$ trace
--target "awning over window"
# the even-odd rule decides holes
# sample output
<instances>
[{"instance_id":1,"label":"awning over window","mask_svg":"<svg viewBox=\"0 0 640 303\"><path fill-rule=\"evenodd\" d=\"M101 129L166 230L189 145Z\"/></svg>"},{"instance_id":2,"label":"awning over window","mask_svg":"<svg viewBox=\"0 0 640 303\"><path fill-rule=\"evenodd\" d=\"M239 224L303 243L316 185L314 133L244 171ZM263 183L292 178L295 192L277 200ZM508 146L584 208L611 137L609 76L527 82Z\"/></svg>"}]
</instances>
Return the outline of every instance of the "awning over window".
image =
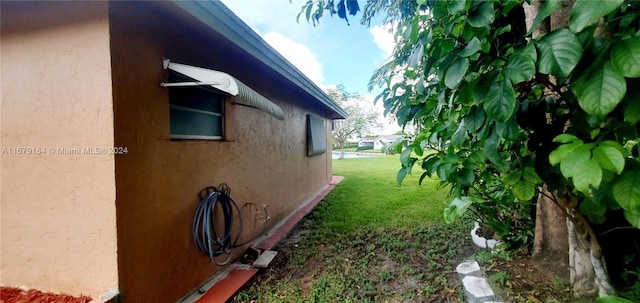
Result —
<instances>
[{"instance_id":1,"label":"awning over window","mask_svg":"<svg viewBox=\"0 0 640 303\"><path fill-rule=\"evenodd\" d=\"M210 86L234 96L240 97L243 100L236 100L236 103L262 110L270 114L280 120L284 120L284 115L282 109L278 106L249 87L228 74L218 71L182 64L171 62L166 58L163 62L164 69L169 69L195 80L194 82L160 83L164 87L187 86Z\"/></svg>"}]
</instances>

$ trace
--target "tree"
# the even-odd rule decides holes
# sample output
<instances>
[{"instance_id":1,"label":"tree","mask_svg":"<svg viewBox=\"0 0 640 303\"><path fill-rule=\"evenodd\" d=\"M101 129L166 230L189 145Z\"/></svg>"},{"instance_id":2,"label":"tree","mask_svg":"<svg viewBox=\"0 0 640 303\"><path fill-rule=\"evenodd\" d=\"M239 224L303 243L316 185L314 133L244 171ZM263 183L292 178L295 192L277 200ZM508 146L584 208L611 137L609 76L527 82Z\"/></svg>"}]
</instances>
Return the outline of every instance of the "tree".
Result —
<instances>
[{"instance_id":1,"label":"tree","mask_svg":"<svg viewBox=\"0 0 640 303\"><path fill-rule=\"evenodd\" d=\"M493 1L367 0L363 15L365 25L375 14L385 14L388 21L396 21L397 44L392 59L374 74L371 84L385 87L378 97L401 124L412 122L420 129L413 143L407 146L401 154L400 183L417 162L425 171L420 179L433 175L450 184L456 198L445 215L452 219L474 205L497 206L496 197L513 196L512 204L532 204L538 195L560 209L567 221L572 270L572 283L575 297L611 293L599 240L607 231L598 231L598 227L614 222L617 229L632 230L637 246L640 223L640 158L638 154L640 110L640 94L632 88L640 84L640 5L639 1L609 0L598 1L574 0L566 9L560 0L548 0L537 4L539 9L529 10L531 23L527 29L523 1L513 0ZM549 17L563 9L570 13L568 24L552 26ZM423 150L430 145L437 146L437 153L423 157ZM549 26L533 39L531 33L543 23ZM326 1L318 0L309 3L322 3L325 8ZM314 16L314 9L305 16ZM625 219L615 219L619 213Z\"/></svg>"},{"instance_id":2,"label":"tree","mask_svg":"<svg viewBox=\"0 0 640 303\"><path fill-rule=\"evenodd\" d=\"M335 88L326 89L326 93L340 105L350 115L345 120L335 121L334 129L332 133L333 139L340 149L340 155L339 159L344 159L344 146L347 142L347 140L355 135L362 136L363 134L371 132L380 127L380 124L377 122L379 115L363 97L356 93L352 93L347 91L344 85L340 84Z\"/></svg>"}]
</instances>

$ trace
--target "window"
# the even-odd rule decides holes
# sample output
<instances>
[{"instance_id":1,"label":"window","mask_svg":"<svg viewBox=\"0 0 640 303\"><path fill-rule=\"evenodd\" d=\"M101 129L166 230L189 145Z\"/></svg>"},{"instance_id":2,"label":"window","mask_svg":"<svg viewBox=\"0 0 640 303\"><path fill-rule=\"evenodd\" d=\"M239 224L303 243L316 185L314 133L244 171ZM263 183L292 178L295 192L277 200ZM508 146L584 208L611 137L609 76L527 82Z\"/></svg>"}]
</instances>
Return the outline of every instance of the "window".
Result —
<instances>
[{"instance_id":1,"label":"window","mask_svg":"<svg viewBox=\"0 0 640 303\"><path fill-rule=\"evenodd\" d=\"M170 137L173 139L197 139L220 140L224 138L224 111L225 95L215 92L212 89L196 86L190 87L173 87L169 89L170 107Z\"/></svg>"},{"instance_id":2,"label":"window","mask_svg":"<svg viewBox=\"0 0 640 303\"><path fill-rule=\"evenodd\" d=\"M327 149L326 132L324 125L324 119L320 117L313 115L308 114L307 117L307 152L308 156L320 155L325 153Z\"/></svg>"}]
</instances>

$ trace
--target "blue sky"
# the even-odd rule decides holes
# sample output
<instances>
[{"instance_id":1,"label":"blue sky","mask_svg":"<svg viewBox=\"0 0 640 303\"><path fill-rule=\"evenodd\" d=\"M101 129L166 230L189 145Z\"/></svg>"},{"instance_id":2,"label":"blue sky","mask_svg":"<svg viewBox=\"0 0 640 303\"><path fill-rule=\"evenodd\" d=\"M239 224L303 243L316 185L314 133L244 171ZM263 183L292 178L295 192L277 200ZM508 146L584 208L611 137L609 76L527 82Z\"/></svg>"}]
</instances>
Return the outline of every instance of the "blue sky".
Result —
<instances>
[{"instance_id":1,"label":"blue sky","mask_svg":"<svg viewBox=\"0 0 640 303\"><path fill-rule=\"evenodd\" d=\"M367 83L376 67L383 63L390 55L394 45L393 36L379 23L367 28L359 23L362 13L350 17L350 26L336 15L330 17L327 13L314 28L302 15L298 23L296 19L301 7L307 0L274 0L222 0L222 2L272 46L321 88L328 88L343 83L349 92L357 92L371 101L379 90L367 92ZM396 131L398 127L388 126L385 132ZM376 107L382 112L381 103ZM362 6L365 1L360 1Z\"/></svg>"}]
</instances>

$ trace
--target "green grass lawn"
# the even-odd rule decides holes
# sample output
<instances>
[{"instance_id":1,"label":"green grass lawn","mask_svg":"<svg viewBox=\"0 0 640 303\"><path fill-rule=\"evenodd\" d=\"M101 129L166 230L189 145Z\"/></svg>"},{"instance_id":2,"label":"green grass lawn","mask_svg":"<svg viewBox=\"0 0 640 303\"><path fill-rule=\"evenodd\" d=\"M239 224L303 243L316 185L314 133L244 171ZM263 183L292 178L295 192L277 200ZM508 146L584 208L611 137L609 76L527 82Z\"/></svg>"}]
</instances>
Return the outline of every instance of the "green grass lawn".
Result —
<instances>
[{"instance_id":1,"label":"green grass lawn","mask_svg":"<svg viewBox=\"0 0 640 303\"><path fill-rule=\"evenodd\" d=\"M418 180L421 173L420 170L406 178L401 186L396 183L396 174L400 166L399 156L381 156L364 158L351 158L333 161L333 174L346 177L318 207L317 215L322 217L321 225L330 228L329 232L339 233L351 231L355 228L363 226L370 227L417 227L429 222L437 222L442 221L442 212L449 202L447 190L439 187L437 180L425 179L423 185L418 185Z\"/></svg>"},{"instance_id":2,"label":"green grass lawn","mask_svg":"<svg viewBox=\"0 0 640 303\"><path fill-rule=\"evenodd\" d=\"M440 188L435 180L426 180L422 185L418 185L419 172L406 178L402 185L395 184L395 175L400 165L398 156L379 156L377 157L334 160L334 174L346 177L335 189L273 249L280 252L267 269L261 271L234 297L233 302L453 302L462 302L460 281L454 271L455 266L474 252L468 233L471 225L463 223L448 225L442 220L442 213L449 201L446 188Z\"/></svg>"}]
</instances>

